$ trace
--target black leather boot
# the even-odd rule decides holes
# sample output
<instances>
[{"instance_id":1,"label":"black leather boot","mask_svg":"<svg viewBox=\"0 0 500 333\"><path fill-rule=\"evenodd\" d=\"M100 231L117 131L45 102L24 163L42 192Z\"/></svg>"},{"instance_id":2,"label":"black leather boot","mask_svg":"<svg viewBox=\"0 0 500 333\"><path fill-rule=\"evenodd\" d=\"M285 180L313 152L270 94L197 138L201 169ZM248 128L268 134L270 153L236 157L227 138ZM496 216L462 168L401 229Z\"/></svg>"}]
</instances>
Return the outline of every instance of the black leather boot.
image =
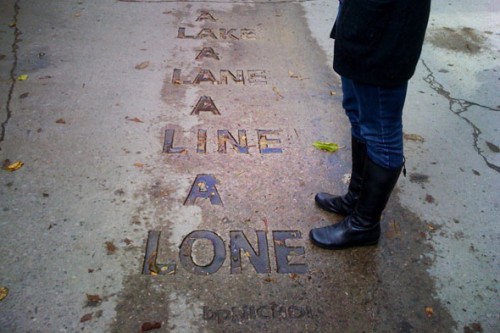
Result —
<instances>
[{"instance_id":1,"label":"black leather boot","mask_svg":"<svg viewBox=\"0 0 500 333\"><path fill-rule=\"evenodd\" d=\"M338 249L355 246L361 246L377 244L380 236L380 218L392 191L399 177L402 167L394 169L383 168L366 158L363 184L361 190L358 202L353 213L337 224L310 230L310 239L313 244L320 247L328 249Z\"/></svg>"},{"instance_id":2,"label":"black leather boot","mask_svg":"<svg viewBox=\"0 0 500 333\"><path fill-rule=\"evenodd\" d=\"M347 193L343 196L335 196L328 193L321 192L316 194L315 201L318 206L324 210L344 216L350 215L353 211L359 196L360 191L363 178L363 173L365 161L367 154L366 144L351 136L352 148L352 169L351 178Z\"/></svg>"}]
</instances>

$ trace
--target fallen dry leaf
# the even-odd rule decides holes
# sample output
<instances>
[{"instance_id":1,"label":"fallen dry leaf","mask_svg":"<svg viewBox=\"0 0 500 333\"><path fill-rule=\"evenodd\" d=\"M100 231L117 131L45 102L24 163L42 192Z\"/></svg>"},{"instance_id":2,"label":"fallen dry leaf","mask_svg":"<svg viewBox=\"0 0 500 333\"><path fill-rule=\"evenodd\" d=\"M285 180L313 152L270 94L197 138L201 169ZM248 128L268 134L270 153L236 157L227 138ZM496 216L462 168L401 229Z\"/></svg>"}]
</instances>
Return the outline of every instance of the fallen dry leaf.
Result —
<instances>
[{"instance_id":1,"label":"fallen dry leaf","mask_svg":"<svg viewBox=\"0 0 500 333\"><path fill-rule=\"evenodd\" d=\"M483 333L484 331L481 324L479 323L473 323L466 326L464 326L464 333Z\"/></svg>"},{"instance_id":2,"label":"fallen dry leaf","mask_svg":"<svg viewBox=\"0 0 500 333\"><path fill-rule=\"evenodd\" d=\"M144 164L142 163L136 162L138 163L134 163L134 167L135 166L139 168L145 167L144 166Z\"/></svg>"},{"instance_id":3,"label":"fallen dry leaf","mask_svg":"<svg viewBox=\"0 0 500 333\"><path fill-rule=\"evenodd\" d=\"M96 294L86 294L87 300L88 302L97 303L102 301L102 297L101 299L100 295Z\"/></svg>"},{"instance_id":4,"label":"fallen dry leaf","mask_svg":"<svg viewBox=\"0 0 500 333\"><path fill-rule=\"evenodd\" d=\"M136 69L141 70L147 68L149 65L150 64L149 61L145 61L141 63L136 65L135 68Z\"/></svg>"},{"instance_id":5,"label":"fallen dry leaf","mask_svg":"<svg viewBox=\"0 0 500 333\"><path fill-rule=\"evenodd\" d=\"M66 124L66 122L63 118L59 118L61 119L56 120L56 123L59 124Z\"/></svg>"},{"instance_id":6,"label":"fallen dry leaf","mask_svg":"<svg viewBox=\"0 0 500 333\"><path fill-rule=\"evenodd\" d=\"M9 292L8 288L4 287L0 287L0 301L1 301L7 297Z\"/></svg>"},{"instance_id":7,"label":"fallen dry leaf","mask_svg":"<svg viewBox=\"0 0 500 333\"><path fill-rule=\"evenodd\" d=\"M428 224L427 226L429 230L429 231L433 232L437 230L438 228L438 226L432 224Z\"/></svg>"},{"instance_id":8,"label":"fallen dry leaf","mask_svg":"<svg viewBox=\"0 0 500 333\"><path fill-rule=\"evenodd\" d=\"M7 159L3 161L3 169L12 172L17 170L21 168L24 164L22 161L17 161L13 163L9 162L11 161Z\"/></svg>"},{"instance_id":9,"label":"fallen dry leaf","mask_svg":"<svg viewBox=\"0 0 500 333\"><path fill-rule=\"evenodd\" d=\"M433 310L433 308L431 307L427 307L425 308L425 312L427 316L428 317L432 317L434 313Z\"/></svg>"},{"instance_id":10,"label":"fallen dry leaf","mask_svg":"<svg viewBox=\"0 0 500 333\"><path fill-rule=\"evenodd\" d=\"M161 328L162 326L161 322L146 322L141 325L141 331L144 332L152 330Z\"/></svg>"},{"instance_id":11,"label":"fallen dry leaf","mask_svg":"<svg viewBox=\"0 0 500 333\"><path fill-rule=\"evenodd\" d=\"M140 123L142 123L144 122L140 119L136 117L132 118L128 117L124 118L127 119L129 121Z\"/></svg>"},{"instance_id":12,"label":"fallen dry leaf","mask_svg":"<svg viewBox=\"0 0 500 333\"><path fill-rule=\"evenodd\" d=\"M117 248L112 241L109 241L105 242L105 243L108 256L109 255L114 254L116 252Z\"/></svg>"},{"instance_id":13,"label":"fallen dry leaf","mask_svg":"<svg viewBox=\"0 0 500 333\"><path fill-rule=\"evenodd\" d=\"M282 96L278 88L277 87L273 87L273 90L277 96L277 97L282 98L284 98L283 95Z\"/></svg>"},{"instance_id":14,"label":"fallen dry leaf","mask_svg":"<svg viewBox=\"0 0 500 333\"><path fill-rule=\"evenodd\" d=\"M93 313L89 313L85 314L85 315L81 317L80 321L81 323L91 320L92 318Z\"/></svg>"},{"instance_id":15,"label":"fallen dry leaf","mask_svg":"<svg viewBox=\"0 0 500 333\"><path fill-rule=\"evenodd\" d=\"M431 195L430 194L426 194L425 201L429 203L433 203L435 202L435 198Z\"/></svg>"},{"instance_id":16,"label":"fallen dry leaf","mask_svg":"<svg viewBox=\"0 0 500 333\"><path fill-rule=\"evenodd\" d=\"M289 70L288 73L290 78L299 78L301 77L297 74L296 74Z\"/></svg>"},{"instance_id":17,"label":"fallen dry leaf","mask_svg":"<svg viewBox=\"0 0 500 333\"><path fill-rule=\"evenodd\" d=\"M198 186L200 191L203 192L207 192L208 190L207 185L206 187L206 183L202 182L200 182L196 185Z\"/></svg>"},{"instance_id":18,"label":"fallen dry leaf","mask_svg":"<svg viewBox=\"0 0 500 333\"><path fill-rule=\"evenodd\" d=\"M95 295L88 294L86 295L87 299L86 306L89 307L95 307L99 305L102 301L102 299L99 294L98 296L97 294Z\"/></svg>"},{"instance_id":19,"label":"fallen dry leaf","mask_svg":"<svg viewBox=\"0 0 500 333\"><path fill-rule=\"evenodd\" d=\"M422 136L415 134L404 134L404 139L406 140L415 141L424 142L425 140Z\"/></svg>"}]
</instances>

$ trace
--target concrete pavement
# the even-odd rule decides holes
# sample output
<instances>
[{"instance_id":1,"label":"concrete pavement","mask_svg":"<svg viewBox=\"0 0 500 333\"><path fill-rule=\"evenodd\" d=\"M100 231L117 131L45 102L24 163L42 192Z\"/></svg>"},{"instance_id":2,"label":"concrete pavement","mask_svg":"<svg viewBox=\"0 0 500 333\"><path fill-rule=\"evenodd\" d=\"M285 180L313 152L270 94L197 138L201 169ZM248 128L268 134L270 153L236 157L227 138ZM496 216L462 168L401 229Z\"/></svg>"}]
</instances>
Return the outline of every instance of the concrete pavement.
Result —
<instances>
[{"instance_id":1,"label":"concrete pavement","mask_svg":"<svg viewBox=\"0 0 500 333\"><path fill-rule=\"evenodd\" d=\"M332 42L327 38L336 10L336 3L324 1L217 2L123 1L54 1L46 3L19 0L0 3L0 83L1 161L23 161L22 169L0 172L0 259L0 287L8 287L8 294L0 303L0 332L138 332L148 330L165 332L495 332L500 328L498 286L499 215L498 58L500 46L499 7L494 1L434 3L422 59L411 82L405 112L407 178L402 177L383 217L383 238L378 246L331 253L311 246L307 238L308 229L337 221L339 217L320 212L311 200L317 191L344 192L350 167L349 128L341 107L341 87L331 68ZM317 150L311 145L316 140L337 142L341 148L336 154Z\"/></svg>"}]
</instances>

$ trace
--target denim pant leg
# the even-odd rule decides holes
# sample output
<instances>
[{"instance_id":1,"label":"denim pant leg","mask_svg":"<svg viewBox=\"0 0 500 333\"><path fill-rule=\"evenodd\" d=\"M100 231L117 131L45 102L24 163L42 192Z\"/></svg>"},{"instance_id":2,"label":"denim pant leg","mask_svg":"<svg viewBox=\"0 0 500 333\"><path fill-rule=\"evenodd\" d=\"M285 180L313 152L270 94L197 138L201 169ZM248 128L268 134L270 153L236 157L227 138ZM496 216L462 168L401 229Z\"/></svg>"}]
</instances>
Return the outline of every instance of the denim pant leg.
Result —
<instances>
[{"instance_id":1,"label":"denim pant leg","mask_svg":"<svg viewBox=\"0 0 500 333\"><path fill-rule=\"evenodd\" d=\"M351 122L352 131L360 136L362 141L366 142L368 156L377 164L386 168L397 168L401 166L404 160L403 153L403 138L402 113L406 95L407 87L407 83L394 87L382 87L356 83L351 80L343 78L343 86L347 83L348 96L354 95L357 105L357 112L353 111L355 103L351 102L346 103L350 110L346 112Z\"/></svg>"},{"instance_id":2,"label":"denim pant leg","mask_svg":"<svg viewBox=\"0 0 500 333\"><path fill-rule=\"evenodd\" d=\"M359 107L356 95L354 89L353 81L345 78L341 77L343 95L342 98L342 105L350 122L351 126L351 135L361 142L365 142L361 135L361 130L359 124Z\"/></svg>"}]
</instances>

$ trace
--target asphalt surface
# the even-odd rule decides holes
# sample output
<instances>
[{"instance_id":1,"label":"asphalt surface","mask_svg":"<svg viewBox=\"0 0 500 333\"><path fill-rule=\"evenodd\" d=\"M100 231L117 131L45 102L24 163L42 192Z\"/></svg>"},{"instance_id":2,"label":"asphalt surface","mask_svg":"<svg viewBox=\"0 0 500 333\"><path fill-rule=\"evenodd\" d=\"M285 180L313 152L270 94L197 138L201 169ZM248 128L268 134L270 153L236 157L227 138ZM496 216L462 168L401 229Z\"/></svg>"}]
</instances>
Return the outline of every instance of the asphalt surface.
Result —
<instances>
[{"instance_id":1,"label":"asphalt surface","mask_svg":"<svg viewBox=\"0 0 500 333\"><path fill-rule=\"evenodd\" d=\"M345 192L350 170L350 131L342 109L340 80L331 67L333 42L327 38L338 6L335 1L65 1L37 2L4 0L0 5L0 156L3 166L0 175L0 332L378 332L498 332L500 327L499 260L500 181L499 96L500 6L497 1L434 3L422 56L410 85L404 115L405 146L407 177L401 177L382 219L383 236L378 246L331 252L316 248L308 242L309 229L338 221L341 217L319 211L312 199L317 191ZM334 142L341 148L332 154L312 147L314 141Z\"/></svg>"}]
</instances>

